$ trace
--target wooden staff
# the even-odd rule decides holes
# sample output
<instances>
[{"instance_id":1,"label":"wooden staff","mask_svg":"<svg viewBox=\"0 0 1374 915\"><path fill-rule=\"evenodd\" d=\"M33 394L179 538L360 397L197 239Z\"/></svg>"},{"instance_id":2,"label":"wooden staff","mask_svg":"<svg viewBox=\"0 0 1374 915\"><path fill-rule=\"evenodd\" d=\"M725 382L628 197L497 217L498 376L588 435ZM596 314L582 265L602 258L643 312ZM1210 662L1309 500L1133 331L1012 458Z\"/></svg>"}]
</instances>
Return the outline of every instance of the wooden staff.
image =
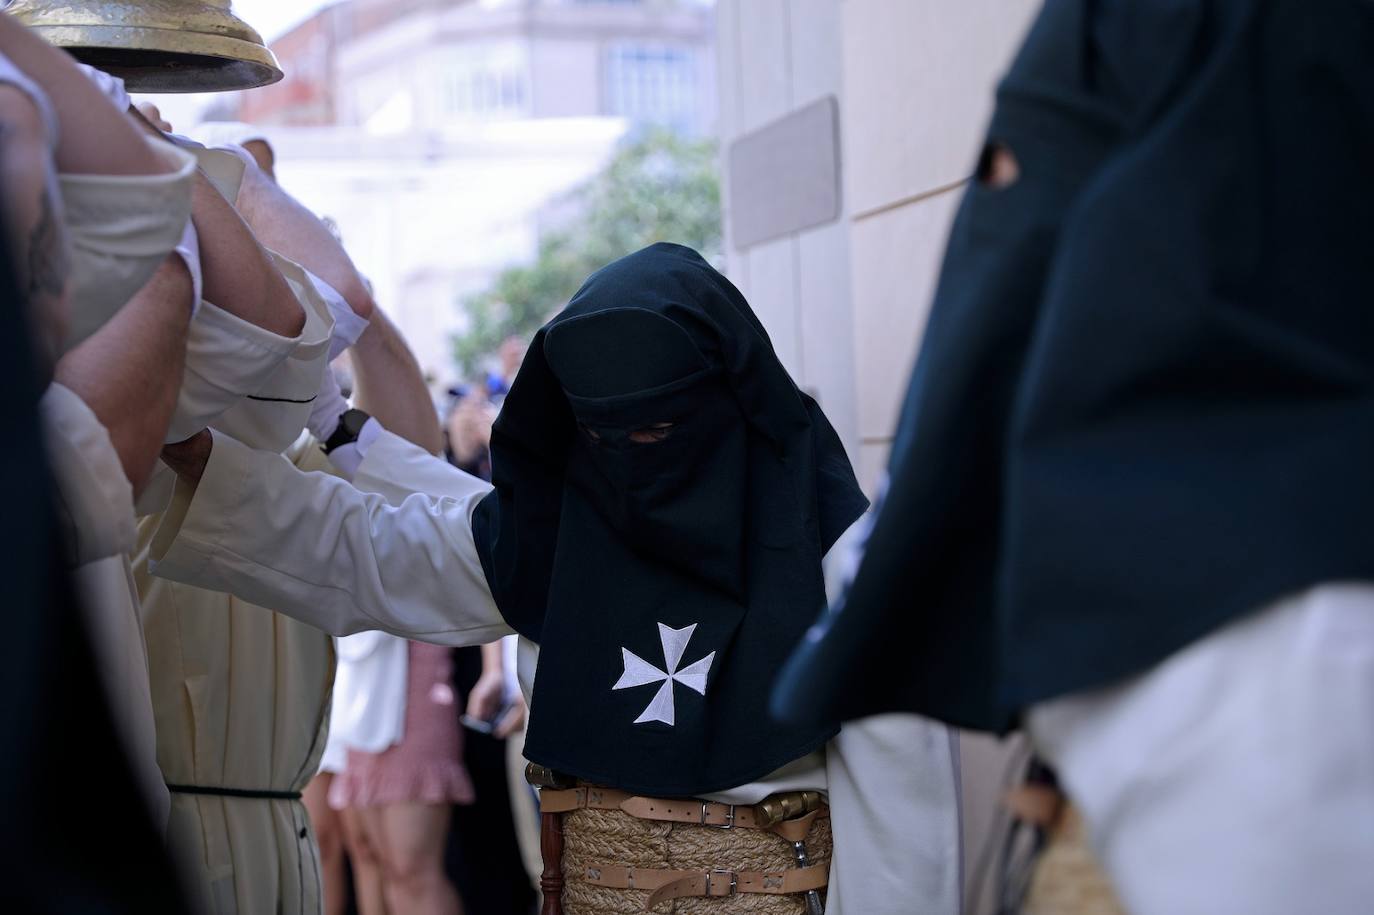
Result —
<instances>
[{"instance_id":1,"label":"wooden staff","mask_svg":"<svg viewBox=\"0 0 1374 915\"><path fill-rule=\"evenodd\" d=\"M564 881L562 862L564 848L563 813L541 813L541 823L540 844L544 867L540 880L540 884L543 895L543 904L540 915L563 915L562 896Z\"/></svg>"},{"instance_id":2,"label":"wooden staff","mask_svg":"<svg viewBox=\"0 0 1374 915\"><path fill-rule=\"evenodd\" d=\"M540 885L543 896L541 915L563 915L562 896L565 881L562 862L564 849L563 812L548 813L541 810L540 845L544 868L540 878ZM576 786L576 780L545 767L530 762L526 768L526 780L541 790L547 788L565 790Z\"/></svg>"}]
</instances>

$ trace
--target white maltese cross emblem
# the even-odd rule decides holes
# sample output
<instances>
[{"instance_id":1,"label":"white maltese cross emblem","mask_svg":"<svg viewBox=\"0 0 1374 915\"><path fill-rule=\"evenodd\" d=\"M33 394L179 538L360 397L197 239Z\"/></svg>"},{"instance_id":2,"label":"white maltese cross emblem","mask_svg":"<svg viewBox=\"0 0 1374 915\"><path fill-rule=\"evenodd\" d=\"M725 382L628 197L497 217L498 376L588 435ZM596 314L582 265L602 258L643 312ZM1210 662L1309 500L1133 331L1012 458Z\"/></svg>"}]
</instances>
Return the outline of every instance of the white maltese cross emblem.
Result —
<instances>
[{"instance_id":1,"label":"white maltese cross emblem","mask_svg":"<svg viewBox=\"0 0 1374 915\"><path fill-rule=\"evenodd\" d=\"M686 667L678 668L697 623L681 629L673 629L659 622L658 626L666 667L666 672L622 647L624 671L612 689L618 690L658 683L663 683L645 711L635 720L635 724L659 721L671 726L675 725L674 683L679 683L704 696L709 672L715 656L714 651Z\"/></svg>"}]
</instances>

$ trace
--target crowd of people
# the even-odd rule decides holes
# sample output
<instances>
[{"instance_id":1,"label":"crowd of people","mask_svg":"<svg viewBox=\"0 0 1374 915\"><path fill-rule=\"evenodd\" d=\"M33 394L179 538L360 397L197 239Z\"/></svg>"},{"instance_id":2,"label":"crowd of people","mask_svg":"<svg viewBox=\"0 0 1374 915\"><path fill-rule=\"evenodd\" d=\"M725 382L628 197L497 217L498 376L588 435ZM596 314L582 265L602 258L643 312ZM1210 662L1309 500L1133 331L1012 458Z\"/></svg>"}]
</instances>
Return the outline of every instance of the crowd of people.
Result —
<instances>
[{"instance_id":1,"label":"crowd of people","mask_svg":"<svg viewBox=\"0 0 1374 915\"><path fill-rule=\"evenodd\" d=\"M222 125L191 139L130 99L119 79L71 59L0 13L0 178L14 399L41 418L43 456L18 434L6 458L28 536L7 544L17 618L4 651L16 686L0 710L16 739L0 853L23 910L254 913L521 913L564 915L653 912L957 915L966 901L958 727L1027 734L1038 756L1009 809L1043 841L1081 825L1105 873L1101 909L1151 915L1358 913L1374 898L1374 556L1366 530L1374 229L1374 6L1242 0L1171 4L1049 0L1003 82L977 174L959 212L878 504L872 511L823 408L794 383L742 293L695 251L663 242L604 266L529 340L508 340L490 377L456 390L442 423L413 357L334 231L275 181L272 146L249 128ZM71 824L71 787L56 778L79 755L104 813ZM1007 876L1001 910L1044 912ZM128 871L90 850L98 838L138 854Z\"/></svg>"}]
</instances>

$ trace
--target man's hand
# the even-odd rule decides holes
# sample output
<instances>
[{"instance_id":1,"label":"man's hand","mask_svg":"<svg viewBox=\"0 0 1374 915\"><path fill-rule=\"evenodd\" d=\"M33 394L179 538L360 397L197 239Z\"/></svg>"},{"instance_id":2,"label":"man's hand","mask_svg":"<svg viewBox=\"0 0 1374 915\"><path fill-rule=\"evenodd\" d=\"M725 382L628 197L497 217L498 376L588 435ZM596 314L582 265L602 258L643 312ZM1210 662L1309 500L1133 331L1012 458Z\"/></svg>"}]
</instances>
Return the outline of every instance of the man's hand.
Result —
<instances>
[{"instance_id":1,"label":"man's hand","mask_svg":"<svg viewBox=\"0 0 1374 915\"><path fill-rule=\"evenodd\" d=\"M183 442L167 445L162 449L162 460L185 482L194 487L200 482L213 448L213 438L208 430L203 430Z\"/></svg>"},{"instance_id":2,"label":"man's hand","mask_svg":"<svg viewBox=\"0 0 1374 915\"><path fill-rule=\"evenodd\" d=\"M517 693L505 715L500 719L492 735L498 739L505 739L520 731L526 722L527 708L523 696Z\"/></svg>"},{"instance_id":3,"label":"man's hand","mask_svg":"<svg viewBox=\"0 0 1374 915\"><path fill-rule=\"evenodd\" d=\"M151 126L164 133L173 133L173 125L162 116L159 108L151 102L144 101L139 103L134 107Z\"/></svg>"},{"instance_id":4,"label":"man's hand","mask_svg":"<svg viewBox=\"0 0 1374 915\"><path fill-rule=\"evenodd\" d=\"M484 672L470 691L468 696L467 713L470 717L486 721L492 721L505 705L505 680L503 672L499 670Z\"/></svg>"}]
</instances>

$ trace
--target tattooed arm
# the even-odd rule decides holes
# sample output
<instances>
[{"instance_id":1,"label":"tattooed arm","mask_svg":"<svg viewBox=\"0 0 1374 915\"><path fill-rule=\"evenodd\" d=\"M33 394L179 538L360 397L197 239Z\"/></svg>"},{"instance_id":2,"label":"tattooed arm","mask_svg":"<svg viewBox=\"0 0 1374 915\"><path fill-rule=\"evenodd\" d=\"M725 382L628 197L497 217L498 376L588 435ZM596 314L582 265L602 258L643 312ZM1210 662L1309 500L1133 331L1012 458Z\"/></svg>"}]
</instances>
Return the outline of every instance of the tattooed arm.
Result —
<instances>
[{"instance_id":1,"label":"tattooed arm","mask_svg":"<svg viewBox=\"0 0 1374 915\"><path fill-rule=\"evenodd\" d=\"M67 252L54 187L54 168L45 125L33 99L15 86L0 84L0 200L4 201L5 228L12 258L36 338L36 345L45 382L49 376L68 320L66 294Z\"/></svg>"}]
</instances>

